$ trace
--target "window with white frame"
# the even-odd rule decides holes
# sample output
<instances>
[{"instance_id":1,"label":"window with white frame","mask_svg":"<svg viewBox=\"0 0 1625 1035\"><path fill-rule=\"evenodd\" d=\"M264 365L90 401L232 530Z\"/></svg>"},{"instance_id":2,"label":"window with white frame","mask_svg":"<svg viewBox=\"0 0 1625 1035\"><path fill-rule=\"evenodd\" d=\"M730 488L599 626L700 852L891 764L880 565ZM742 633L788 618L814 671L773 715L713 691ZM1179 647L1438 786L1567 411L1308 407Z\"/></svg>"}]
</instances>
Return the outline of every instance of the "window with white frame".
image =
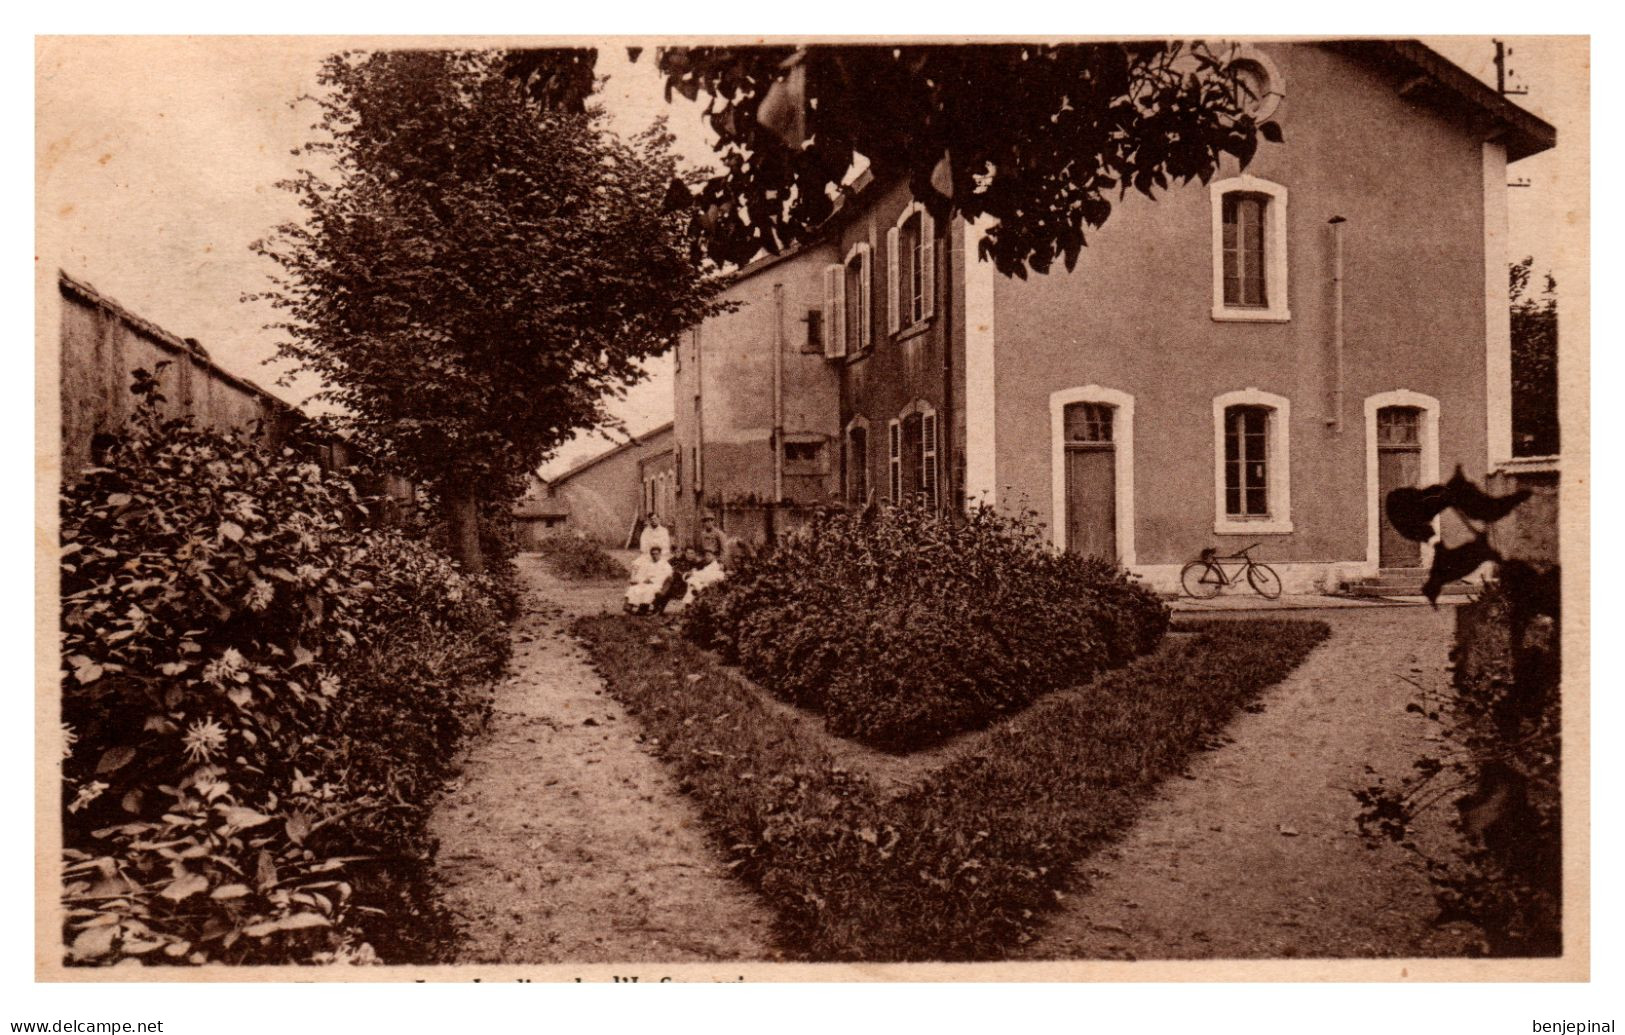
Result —
<instances>
[{"instance_id":1,"label":"window with white frame","mask_svg":"<svg viewBox=\"0 0 1625 1035\"><path fill-rule=\"evenodd\" d=\"M900 417L889 424L889 454L890 500L914 499L933 508L940 505L940 486L938 417L935 410L916 402Z\"/></svg>"},{"instance_id":2,"label":"window with white frame","mask_svg":"<svg viewBox=\"0 0 1625 1035\"><path fill-rule=\"evenodd\" d=\"M907 330L932 315L934 293L934 226L930 215L917 201L904 209L896 224L887 233L887 273L888 329L892 334Z\"/></svg>"},{"instance_id":3,"label":"window with white frame","mask_svg":"<svg viewBox=\"0 0 1625 1035\"><path fill-rule=\"evenodd\" d=\"M1210 187L1211 200L1213 284L1212 315L1215 320L1281 322L1289 320L1287 245L1287 188L1248 175L1213 183Z\"/></svg>"},{"instance_id":4,"label":"window with white frame","mask_svg":"<svg viewBox=\"0 0 1625 1035\"><path fill-rule=\"evenodd\" d=\"M1285 398L1251 388L1222 395L1214 399L1215 445L1215 534L1266 534L1292 532L1290 509L1289 403Z\"/></svg>"},{"instance_id":5,"label":"window with white frame","mask_svg":"<svg viewBox=\"0 0 1625 1035\"><path fill-rule=\"evenodd\" d=\"M1257 122L1264 122L1273 117L1284 97L1284 80L1273 61L1256 47L1243 46L1231 64L1239 87L1238 106Z\"/></svg>"},{"instance_id":6,"label":"window with white frame","mask_svg":"<svg viewBox=\"0 0 1625 1035\"><path fill-rule=\"evenodd\" d=\"M1260 406L1231 406L1225 412L1225 508L1227 517L1233 520L1264 520L1269 518L1268 469L1270 461L1268 446L1268 425L1272 411Z\"/></svg>"}]
</instances>

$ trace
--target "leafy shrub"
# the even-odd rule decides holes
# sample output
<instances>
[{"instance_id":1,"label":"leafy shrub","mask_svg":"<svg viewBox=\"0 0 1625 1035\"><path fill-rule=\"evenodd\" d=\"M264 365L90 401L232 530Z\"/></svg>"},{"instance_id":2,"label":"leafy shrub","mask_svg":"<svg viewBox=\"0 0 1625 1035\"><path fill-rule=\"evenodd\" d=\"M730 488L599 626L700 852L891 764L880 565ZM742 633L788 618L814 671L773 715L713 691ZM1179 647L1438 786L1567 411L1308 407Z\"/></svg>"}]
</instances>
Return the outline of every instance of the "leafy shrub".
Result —
<instances>
[{"instance_id":1,"label":"leafy shrub","mask_svg":"<svg viewBox=\"0 0 1625 1035\"><path fill-rule=\"evenodd\" d=\"M604 550L597 542L580 535L558 532L542 536L537 546L551 572L560 578L575 581L608 580L625 580L628 576L628 569Z\"/></svg>"},{"instance_id":2,"label":"leafy shrub","mask_svg":"<svg viewBox=\"0 0 1625 1035\"><path fill-rule=\"evenodd\" d=\"M487 579L472 579L424 544L395 533L363 530L366 513L349 482L289 453L268 457L247 442L160 417L155 380L137 371L138 412L104 460L62 493L61 518L64 902L70 962L257 962L372 959L364 918L377 915L379 896L398 897L398 881L371 860L422 856L422 805L448 763L454 741L480 719L484 700L475 683L501 670L508 646Z\"/></svg>"},{"instance_id":3,"label":"leafy shrub","mask_svg":"<svg viewBox=\"0 0 1625 1035\"><path fill-rule=\"evenodd\" d=\"M713 648L780 696L824 714L829 730L895 751L923 747L1021 709L1045 692L1084 681L1155 647L1167 628L1168 612L1152 593L1134 584L1122 570L1099 560L1049 551L1030 515L1011 520L986 507L955 521L918 507L902 505L870 512L825 514L772 550L741 563L728 579L697 597L684 616L685 635L702 646Z\"/></svg>"},{"instance_id":4,"label":"leafy shrub","mask_svg":"<svg viewBox=\"0 0 1625 1035\"><path fill-rule=\"evenodd\" d=\"M713 656L686 644L649 643L648 626L619 616L601 616L576 624L612 693L634 713L661 757L679 772L735 873L754 884L777 911L780 942L795 955L814 960L968 960L1005 958L1033 937L1080 859L1124 830L1160 780L1180 771L1241 706L1290 672L1329 632L1323 623L1213 621L1087 686L1048 695L898 797L885 797L864 777L836 766L827 746L748 684L721 670Z\"/></svg>"}]
</instances>

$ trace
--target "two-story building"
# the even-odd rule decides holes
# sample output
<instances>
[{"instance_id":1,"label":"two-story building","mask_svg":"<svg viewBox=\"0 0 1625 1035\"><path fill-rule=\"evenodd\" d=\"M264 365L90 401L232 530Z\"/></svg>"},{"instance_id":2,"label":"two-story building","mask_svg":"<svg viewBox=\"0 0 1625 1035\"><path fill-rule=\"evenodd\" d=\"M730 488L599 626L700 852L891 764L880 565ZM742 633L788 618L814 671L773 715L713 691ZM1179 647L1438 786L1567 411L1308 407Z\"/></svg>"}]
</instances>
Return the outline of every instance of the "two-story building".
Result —
<instances>
[{"instance_id":1,"label":"two-story building","mask_svg":"<svg viewBox=\"0 0 1625 1035\"><path fill-rule=\"evenodd\" d=\"M1055 546L1115 558L1156 586L1174 589L1181 566L1208 545L1224 551L1253 543L1293 592L1426 563L1425 550L1388 529L1379 500L1393 486L1430 483L1459 464L1475 479L1510 455L1510 345L1505 244L1507 164L1555 145L1555 131L1418 42L1360 41L1249 46L1242 55L1259 111L1283 126L1285 143L1263 145L1245 172L1228 160L1213 180L1122 200L1070 271L1007 279L976 257L982 229L959 220L938 226L903 186L861 180L815 240L742 269L728 293L740 307L693 330L678 350L675 413L679 525L710 509L735 535L766 536L796 521L808 504L918 498L945 509L982 504L1037 510Z\"/></svg>"}]
</instances>

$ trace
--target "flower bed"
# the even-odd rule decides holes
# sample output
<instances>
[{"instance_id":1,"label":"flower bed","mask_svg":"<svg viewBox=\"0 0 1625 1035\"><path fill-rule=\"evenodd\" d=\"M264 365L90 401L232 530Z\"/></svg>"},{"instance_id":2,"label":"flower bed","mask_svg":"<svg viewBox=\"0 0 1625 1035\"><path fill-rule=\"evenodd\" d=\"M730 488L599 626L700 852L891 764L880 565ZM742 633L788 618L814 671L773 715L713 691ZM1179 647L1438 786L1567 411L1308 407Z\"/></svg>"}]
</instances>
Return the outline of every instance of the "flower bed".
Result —
<instances>
[{"instance_id":1,"label":"flower bed","mask_svg":"<svg viewBox=\"0 0 1625 1035\"><path fill-rule=\"evenodd\" d=\"M819 516L807 530L740 564L725 581L699 595L684 617L684 632L787 700L823 714L830 731L897 752L920 748L1018 711L1046 692L1084 681L1155 647L1167 628L1168 611L1157 599L1112 564L1049 551L1031 518L1008 519L987 508L953 521L916 507L900 506L873 511Z\"/></svg>"},{"instance_id":2,"label":"flower bed","mask_svg":"<svg viewBox=\"0 0 1625 1035\"><path fill-rule=\"evenodd\" d=\"M292 455L266 456L246 441L161 418L155 381L137 373L136 389L143 401L120 443L62 497L63 829L67 958L74 963L306 962L420 957L434 936L418 930L430 906L411 874L426 858L422 809L445 775L457 741L479 722L488 707L483 683L507 661L507 635L490 579L465 577L444 557L414 538L361 528L367 516L350 483Z\"/></svg>"},{"instance_id":3,"label":"flower bed","mask_svg":"<svg viewBox=\"0 0 1625 1035\"><path fill-rule=\"evenodd\" d=\"M882 961L999 959L1035 935L1045 911L1055 907L1076 862L1126 828L1157 783L1180 769L1238 709L1292 670L1329 632L1323 623L1216 621L1082 687L1054 693L996 727L899 796L881 795L865 776L837 766L823 739L721 668L713 655L681 641L651 643L648 625L616 615L583 619L577 625L613 695L634 713L661 757L677 770L738 876L754 884L778 912L780 939L790 953L812 960Z\"/></svg>"}]
</instances>

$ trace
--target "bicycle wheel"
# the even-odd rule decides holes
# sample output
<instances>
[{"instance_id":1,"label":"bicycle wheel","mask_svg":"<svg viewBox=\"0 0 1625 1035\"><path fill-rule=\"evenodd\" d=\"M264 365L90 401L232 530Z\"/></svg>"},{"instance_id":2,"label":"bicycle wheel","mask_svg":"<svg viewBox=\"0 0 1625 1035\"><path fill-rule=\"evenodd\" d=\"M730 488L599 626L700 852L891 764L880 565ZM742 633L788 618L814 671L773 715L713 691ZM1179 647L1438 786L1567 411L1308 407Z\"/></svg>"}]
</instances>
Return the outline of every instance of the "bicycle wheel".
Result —
<instances>
[{"instance_id":1,"label":"bicycle wheel","mask_svg":"<svg viewBox=\"0 0 1625 1035\"><path fill-rule=\"evenodd\" d=\"M1267 599L1276 599L1282 594L1282 584L1278 576L1270 567L1265 564L1254 562L1249 567L1247 571L1247 579L1249 583L1256 592Z\"/></svg>"},{"instance_id":2,"label":"bicycle wheel","mask_svg":"<svg viewBox=\"0 0 1625 1035\"><path fill-rule=\"evenodd\" d=\"M1204 599L1216 596L1224 584L1224 577L1221 571L1213 564L1203 561L1196 561L1186 565L1181 573L1180 581L1185 592L1193 598Z\"/></svg>"}]
</instances>

